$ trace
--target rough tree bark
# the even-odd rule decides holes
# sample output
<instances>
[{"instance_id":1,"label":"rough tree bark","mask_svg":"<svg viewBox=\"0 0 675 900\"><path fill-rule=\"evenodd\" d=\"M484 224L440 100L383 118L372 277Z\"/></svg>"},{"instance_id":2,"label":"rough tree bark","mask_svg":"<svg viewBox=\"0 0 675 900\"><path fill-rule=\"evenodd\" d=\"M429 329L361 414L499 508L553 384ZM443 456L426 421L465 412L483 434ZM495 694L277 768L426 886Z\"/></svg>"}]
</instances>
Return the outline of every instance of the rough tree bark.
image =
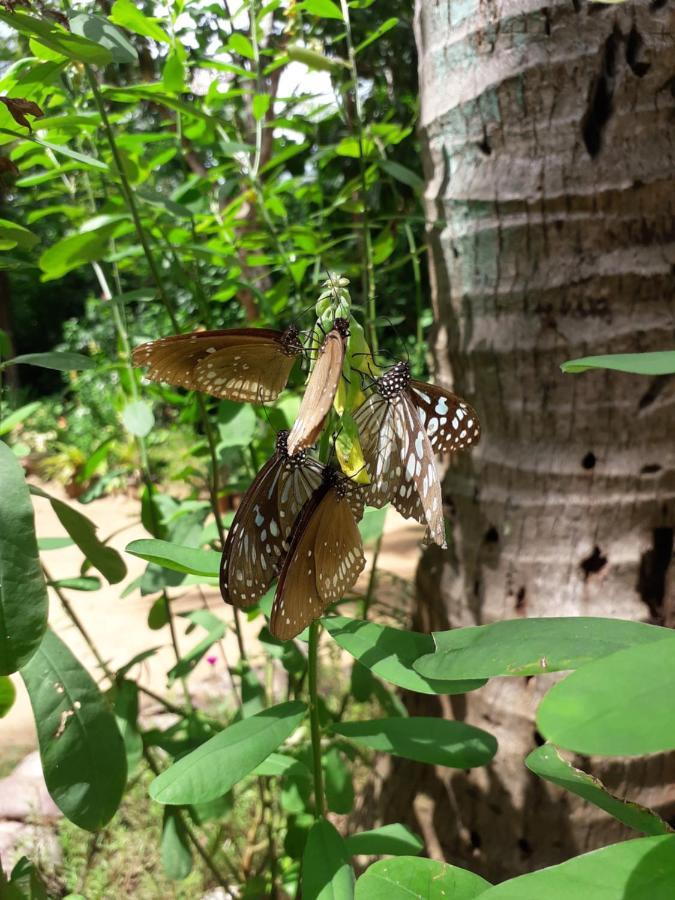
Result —
<instances>
[{"instance_id":1,"label":"rough tree bark","mask_svg":"<svg viewBox=\"0 0 675 900\"><path fill-rule=\"evenodd\" d=\"M437 329L434 349L438 379L468 398L480 413L485 435L477 451L454 461L444 483L455 542L447 555L432 549L422 560L418 580L418 625L435 628L475 625L518 616L605 615L674 625L673 530L675 522L674 379L609 374L561 375L558 365L566 359L596 353L645 351L673 347L675 268L675 23L672 4L657 0L608 6L576 0L417 0L416 18L431 279ZM628 835L607 816L548 787L525 770L522 760L535 745L534 710L551 679L498 679L480 691L435 707L495 733L501 745L493 766L467 774L406 768L382 778L378 806L386 821L405 816L424 831L431 853L497 879L553 863ZM672 814L675 810L675 768L671 757L659 756L631 763L582 760L613 789Z\"/></svg>"}]
</instances>

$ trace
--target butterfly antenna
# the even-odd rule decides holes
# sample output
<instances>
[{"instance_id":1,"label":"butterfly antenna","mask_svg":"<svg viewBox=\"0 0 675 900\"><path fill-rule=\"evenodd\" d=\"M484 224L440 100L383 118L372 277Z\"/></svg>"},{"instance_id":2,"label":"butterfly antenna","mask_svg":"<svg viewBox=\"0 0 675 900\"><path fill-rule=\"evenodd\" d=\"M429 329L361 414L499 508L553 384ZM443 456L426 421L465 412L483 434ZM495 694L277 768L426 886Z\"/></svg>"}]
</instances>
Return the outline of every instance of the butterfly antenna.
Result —
<instances>
[{"instance_id":1,"label":"butterfly antenna","mask_svg":"<svg viewBox=\"0 0 675 900\"><path fill-rule=\"evenodd\" d=\"M396 327L391 319L387 316L381 316L389 325L389 326L393 331L396 338L399 344L403 351L403 354L407 363L410 363L410 357L408 349L405 343Z\"/></svg>"}]
</instances>

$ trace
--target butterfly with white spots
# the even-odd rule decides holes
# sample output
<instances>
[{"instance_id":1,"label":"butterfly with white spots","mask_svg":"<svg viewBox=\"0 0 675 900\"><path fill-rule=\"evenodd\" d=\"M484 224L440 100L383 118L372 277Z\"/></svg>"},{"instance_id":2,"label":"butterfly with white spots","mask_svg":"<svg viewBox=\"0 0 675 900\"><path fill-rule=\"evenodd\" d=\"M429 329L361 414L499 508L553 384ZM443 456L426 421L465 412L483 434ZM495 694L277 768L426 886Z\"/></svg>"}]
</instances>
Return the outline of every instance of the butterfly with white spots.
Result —
<instances>
[{"instance_id":1,"label":"butterfly with white spots","mask_svg":"<svg viewBox=\"0 0 675 900\"><path fill-rule=\"evenodd\" d=\"M404 517L410 517L427 525L427 539L446 547L441 489L433 455L467 448L477 443L480 437L480 426L476 412L461 398L437 386L413 380L408 362L399 362L374 382L374 390L354 414L370 484L366 491L366 502L379 508L391 502Z\"/></svg>"}]
</instances>

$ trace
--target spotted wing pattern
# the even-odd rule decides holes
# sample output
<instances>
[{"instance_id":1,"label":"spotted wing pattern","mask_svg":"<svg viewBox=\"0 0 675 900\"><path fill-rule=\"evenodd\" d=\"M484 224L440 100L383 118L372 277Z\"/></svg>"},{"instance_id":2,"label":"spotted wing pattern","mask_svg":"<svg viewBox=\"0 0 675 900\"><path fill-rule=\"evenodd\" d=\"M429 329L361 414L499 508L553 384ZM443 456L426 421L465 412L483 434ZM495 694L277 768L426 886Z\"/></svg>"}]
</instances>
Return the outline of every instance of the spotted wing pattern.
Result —
<instances>
[{"instance_id":1,"label":"spotted wing pattern","mask_svg":"<svg viewBox=\"0 0 675 900\"><path fill-rule=\"evenodd\" d=\"M289 549L280 574L270 622L271 633L283 641L293 638L324 612L327 607L345 594L353 585L365 565L365 558L354 509L364 508L360 489L340 479L333 483L324 481L304 508L293 530Z\"/></svg>"},{"instance_id":2,"label":"spotted wing pattern","mask_svg":"<svg viewBox=\"0 0 675 900\"><path fill-rule=\"evenodd\" d=\"M478 443L481 433L480 424L475 410L460 397L436 385L412 380L407 391L416 407L421 421L425 427L433 451L439 454L468 448Z\"/></svg>"},{"instance_id":3,"label":"spotted wing pattern","mask_svg":"<svg viewBox=\"0 0 675 900\"><path fill-rule=\"evenodd\" d=\"M311 374L294 424L291 430L288 441L289 452L293 453L314 445L318 439L334 400L342 373L347 338L349 334L347 320L336 319L335 326L327 335L318 352L318 356Z\"/></svg>"},{"instance_id":4,"label":"spotted wing pattern","mask_svg":"<svg viewBox=\"0 0 675 900\"><path fill-rule=\"evenodd\" d=\"M221 593L225 601L238 607L245 608L255 604L266 591L279 571L291 529L300 511L321 483L323 466L303 453L290 458L284 449L276 452L259 473L242 500L228 533L221 561L220 579Z\"/></svg>"},{"instance_id":5,"label":"spotted wing pattern","mask_svg":"<svg viewBox=\"0 0 675 900\"><path fill-rule=\"evenodd\" d=\"M302 351L296 328L292 326L282 332L270 329L237 329L198 332L182 335L174 335L140 345L133 352L134 365L148 365L147 377L152 380L209 393L214 396L241 402L265 403L273 401L284 387L296 358Z\"/></svg>"}]
</instances>

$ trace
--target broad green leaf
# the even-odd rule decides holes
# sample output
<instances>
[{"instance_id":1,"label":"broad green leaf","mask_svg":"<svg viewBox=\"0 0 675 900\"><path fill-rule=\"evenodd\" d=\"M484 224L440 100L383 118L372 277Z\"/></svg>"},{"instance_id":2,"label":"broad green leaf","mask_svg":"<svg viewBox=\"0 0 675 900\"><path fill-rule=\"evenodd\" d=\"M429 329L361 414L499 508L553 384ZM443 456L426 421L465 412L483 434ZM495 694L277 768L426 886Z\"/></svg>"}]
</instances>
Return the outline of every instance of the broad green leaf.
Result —
<instances>
[{"instance_id":1,"label":"broad green leaf","mask_svg":"<svg viewBox=\"0 0 675 900\"><path fill-rule=\"evenodd\" d=\"M354 897L354 876L345 842L332 824L323 818L313 825L308 835L303 856L302 873L302 900L349 900Z\"/></svg>"},{"instance_id":2,"label":"broad green leaf","mask_svg":"<svg viewBox=\"0 0 675 900\"><path fill-rule=\"evenodd\" d=\"M125 548L127 552L168 569L180 572L212 578L218 578L220 570L220 560L221 554L215 551L202 550L178 545L167 541L155 539L140 539L132 542Z\"/></svg>"},{"instance_id":3,"label":"broad green leaf","mask_svg":"<svg viewBox=\"0 0 675 900\"><path fill-rule=\"evenodd\" d=\"M675 690L675 637L669 629L660 629L670 636L656 643L631 647L586 665L553 687L544 698L537 712L538 729L551 742L580 753L614 756L633 756L675 749L675 704L671 701Z\"/></svg>"},{"instance_id":4,"label":"broad green leaf","mask_svg":"<svg viewBox=\"0 0 675 900\"><path fill-rule=\"evenodd\" d=\"M537 748L529 754L525 761L526 767L539 776L579 796L605 811L628 826L649 835L666 834L673 830L657 813L636 803L614 797L607 790L599 779L574 767L560 756L555 746L546 744Z\"/></svg>"},{"instance_id":5,"label":"broad green leaf","mask_svg":"<svg viewBox=\"0 0 675 900\"><path fill-rule=\"evenodd\" d=\"M107 252L108 236L105 231L95 231L69 235L63 238L43 252L38 261L43 273L43 282L58 279L72 270L95 261L101 260Z\"/></svg>"},{"instance_id":6,"label":"broad green leaf","mask_svg":"<svg viewBox=\"0 0 675 900\"><path fill-rule=\"evenodd\" d=\"M342 59L328 57L323 54L300 45L289 45L286 51L288 56L291 60L299 62L314 70L334 72L342 68L345 63Z\"/></svg>"},{"instance_id":7,"label":"broad green leaf","mask_svg":"<svg viewBox=\"0 0 675 900\"><path fill-rule=\"evenodd\" d=\"M11 872L11 878L9 889L4 888L1 865L0 868L0 896L5 900L49 900L49 896L37 867L24 855L15 864Z\"/></svg>"},{"instance_id":8,"label":"broad green leaf","mask_svg":"<svg viewBox=\"0 0 675 900\"><path fill-rule=\"evenodd\" d=\"M481 900L566 900L573 898L580 900L672 900L675 881L675 835L642 838L615 844L571 859L563 863L515 878L490 888L481 896Z\"/></svg>"},{"instance_id":9,"label":"broad green leaf","mask_svg":"<svg viewBox=\"0 0 675 900\"><path fill-rule=\"evenodd\" d=\"M40 552L61 549L74 545L74 541L68 537L45 538L38 538L38 548Z\"/></svg>"},{"instance_id":10,"label":"broad green leaf","mask_svg":"<svg viewBox=\"0 0 675 900\"><path fill-rule=\"evenodd\" d=\"M42 405L38 400L25 405L14 411L0 421L0 436L10 433L16 426L30 417Z\"/></svg>"},{"instance_id":11,"label":"broad green leaf","mask_svg":"<svg viewBox=\"0 0 675 900\"><path fill-rule=\"evenodd\" d=\"M142 400L137 400L127 404L122 411L122 420L125 427L132 435L142 438L147 436L153 429L155 422L154 415L150 404Z\"/></svg>"},{"instance_id":12,"label":"broad green leaf","mask_svg":"<svg viewBox=\"0 0 675 900\"><path fill-rule=\"evenodd\" d=\"M365 546L376 543L383 534L388 507L386 506L380 509L370 508L365 509L363 517L358 524L362 539Z\"/></svg>"},{"instance_id":13,"label":"broad green leaf","mask_svg":"<svg viewBox=\"0 0 675 900\"><path fill-rule=\"evenodd\" d=\"M152 39L159 42L171 43L169 36L158 23L160 20L146 16L138 6L130 0L115 0L109 17L110 21L132 32Z\"/></svg>"},{"instance_id":14,"label":"broad green leaf","mask_svg":"<svg viewBox=\"0 0 675 900\"><path fill-rule=\"evenodd\" d=\"M21 670L33 709L37 729L42 766L47 786L54 801L68 819L80 827L92 831L98 830L110 820L119 806L126 782L126 759L124 745L112 713L94 681L67 647L52 631L48 629L36 654Z\"/></svg>"},{"instance_id":15,"label":"broad green leaf","mask_svg":"<svg viewBox=\"0 0 675 900\"><path fill-rule=\"evenodd\" d=\"M358 138L349 136L341 139L335 148L336 155L353 158L366 157L370 156L375 152L376 146L373 140L368 137L363 137L360 144Z\"/></svg>"},{"instance_id":16,"label":"broad green leaf","mask_svg":"<svg viewBox=\"0 0 675 900\"><path fill-rule=\"evenodd\" d=\"M289 776L302 779L308 781L312 779L312 774L308 767L302 762L293 757L277 753L271 753L263 762L254 769L253 774L271 777Z\"/></svg>"},{"instance_id":17,"label":"broad green leaf","mask_svg":"<svg viewBox=\"0 0 675 900\"><path fill-rule=\"evenodd\" d=\"M122 32L103 16L86 13L80 13L70 17L70 26L72 33L79 35L109 50L113 62L119 64L135 64L138 60L138 55L135 48Z\"/></svg>"},{"instance_id":18,"label":"broad green leaf","mask_svg":"<svg viewBox=\"0 0 675 900\"><path fill-rule=\"evenodd\" d=\"M450 680L427 678L419 674L413 667L415 661L433 651L434 643L432 636L339 616L322 619L323 625L339 646L382 679L403 688L426 694L458 694L477 689L484 684L486 680Z\"/></svg>"},{"instance_id":19,"label":"broad green leaf","mask_svg":"<svg viewBox=\"0 0 675 900\"><path fill-rule=\"evenodd\" d=\"M33 509L23 470L10 448L0 441L0 484L3 488L0 503L0 675L7 675L16 671L30 659L38 648L47 627L48 602L47 591L39 560L35 530Z\"/></svg>"},{"instance_id":20,"label":"broad green leaf","mask_svg":"<svg viewBox=\"0 0 675 900\"><path fill-rule=\"evenodd\" d=\"M389 18L370 33L368 37L355 47L355 53L357 54L374 42L398 24L398 18Z\"/></svg>"},{"instance_id":21,"label":"broad green leaf","mask_svg":"<svg viewBox=\"0 0 675 900\"><path fill-rule=\"evenodd\" d=\"M177 678L186 678L215 642L223 638L226 630L225 623L205 610L195 610L181 615L206 628L208 634L185 654L168 673L168 677L170 686ZM210 621L200 618L199 613L205 614L209 617Z\"/></svg>"},{"instance_id":22,"label":"broad green leaf","mask_svg":"<svg viewBox=\"0 0 675 900\"><path fill-rule=\"evenodd\" d=\"M138 687L136 683L123 677L125 669L120 671L117 676L114 687L114 712L118 728L124 744L127 763L127 776L131 777L143 757L143 740L138 727L139 704L138 697Z\"/></svg>"},{"instance_id":23,"label":"broad green leaf","mask_svg":"<svg viewBox=\"0 0 675 900\"><path fill-rule=\"evenodd\" d=\"M219 798L254 769L286 740L295 730L305 716L306 707L303 703L292 701L266 709L231 725L190 753L183 757L162 773L151 783L150 794L157 802L174 805L202 803Z\"/></svg>"},{"instance_id":24,"label":"broad green leaf","mask_svg":"<svg viewBox=\"0 0 675 900\"><path fill-rule=\"evenodd\" d=\"M24 249L30 249L39 239L35 234L17 223L4 219L0 219L0 250L7 250L12 249L18 246Z\"/></svg>"},{"instance_id":25,"label":"broad green leaf","mask_svg":"<svg viewBox=\"0 0 675 900\"><path fill-rule=\"evenodd\" d=\"M492 735L482 730L459 721L425 717L411 717L368 720L361 722L343 722L332 726L333 731L362 746L416 761L455 768L466 769L484 765L491 760L497 749L497 741Z\"/></svg>"},{"instance_id":26,"label":"broad green leaf","mask_svg":"<svg viewBox=\"0 0 675 900\"><path fill-rule=\"evenodd\" d=\"M186 87L185 82L185 75L186 71L185 62L185 52L181 45L175 45L169 53L164 64L162 75L162 80L164 88L171 93L180 93L184 91Z\"/></svg>"},{"instance_id":27,"label":"broad green leaf","mask_svg":"<svg viewBox=\"0 0 675 900\"><path fill-rule=\"evenodd\" d=\"M393 855L397 856L421 853L424 847L424 841L405 825L396 823L383 826L372 830L359 833L347 837L345 842L350 855Z\"/></svg>"},{"instance_id":28,"label":"broad green leaf","mask_svg":"<svg viewBox=\"0 0 675 900\"><path fill-rule=\"evenodd\" d=\"M69 535L76 544L93 567L99 571L110 584L116 584L123 580L126 575L126 565L117 550L102 543L96 535L96 527L93 522L73 507L58 499L51 496L35 485L30 485L30 492L49 501L59 520Z\"/></svg>"},{"instance_id":29,"label":"broad green leaf","mask_svg":"<svg viewBox=\"0 0 675 900\"><path fill-rule=\"evenodd\" d=\"M252 108L253 115L256 120L260 120L264 118L270 106L271 98L270 94L257 94L253 97Z\"/></svg>"},{"instance_id":30,"label":"broad green leaf","mask_svg":"<svg viewBox=\"0 0 675 900\"><path fill-rule=\"evenodd\" d=\"M3 363L3 367L8 365L25 364L61 371L67 371L91 369L96 367L96 361L89 357L74 352L62 351L50 351L52 352L24 354Z\"/></svg>"},{"instance_id":31,"label":"broad green leaf","mask_svg":"<svg viewBox=\"0 0 675 900\"><path fill-rule=\"evenodd\" d=\"M49 583L61 589L90 592L101 590L101 582L99 578L92 576L81 576L70 578L60 579Z\"/></svg>"},{"instance_id":32,"label":"broad green leaf","mask_svg":"<svg viewBox=\"0 0 675 900\"><path fill-rule=\"evenodd\" d=\"M424 188L424 181L417 173L395 161L387 159L378 159L377 162L380 168L396 180L412 188L418 193L422 192Z\"/></svg>"},{"instance_id":33,"label":"broad green leaf","mask_svg":"<svg viewBox=\"0 0 675 900\"><path fill-rule=\"evenodd\" d=\"M34 38L46 47L72 60L97 65L106 65L113 60L108 49L69 31L58 24L30 16L20 10L10 13L3 10L0 13L0 20L16 30L25 36Z\"/></svg>"},{"instance_id":34,"label":"broad green leaf","mask_svg":"<svg viewBox=\"0 0 675 900\"><path fill-rule=\"evenodd\" d=\"M192 869L192 854L187 833L179 812L171 807L165 807L164 812L160 852L163 871L169 879L179 881L185 879L190 873Z\"/></svg>"},{"instance_id":35,"label":"broad green leaf","mask_svg":"<svg viewBox=\"0 0 675 900\"><path fill-rule=\"evenodd\" d=\"M415 671L427 678L487 678L501 676L529 676L576 668L629 646L656 642L672 634L668 629L636 622L617 619L593 617L552 617L510 620L434 633L436 653L419 658L414 664Z\"/></svg>"},{"instance_id":36,"label":"broad green leaf","mask_svg":"<svg viewBox=\"0 0 675 900\"><path fill-rule=\"evenodd\" d=\"M234 52L250 60L255 60L255 55L254 50L250 40L246 36L239 32L233 32L230 36L227 43L227 47Z\"/></svg>"},{"instance_id":37,"label":"broad green leaf","mask_svg":"<svg viewBox=\"0 0 675 900\"><path fill-rule=\"evenodd\" d=\"M561 365L562 371L566 373L576 373L586 371L590 369L609 369L627 373L656 376L675 373L675 350L628 354L616 354L587 357L568 361Z\"/></svg>"},{"instance_id":38,"label":"broad green leaf","mask_svg":"<svg viewBox=\"0 0 675 900\"><path fill-rule=\"evenodd\" d=\"M247 405L236 404L232 401L221 401L218 413L218 430L219 434L218 451L228 448L237 447L247 447L253 438L258 425L258 420L251 406ZM230 411L234 411L234 415L230 417Z\"/></svg>"},{"instance_id":39,"label":"broad green leaf","mask_svg":"<svg viewBox=\"0 0 675 900\"><path fill-rule=\"evenodd\" d=\"M57 155L61 155L78 162L86 167L94 168L107 173L110 172L106 164L95 158L71 149L66 144L56 144L45 141L32 135L25 135L7 128L0 128L0 134L5 134L14 138L33 143L50 150Z\"/></svg>"},{"instance_id":40,"label":"broad green leaf","mask_svg":"<svg viewBox=\"0 0 675 900\"><path fill-rule=\"evenodd\" d=\"M483 893L490 888L490 884L479 876L469 871L431 859L421 859L414 857L401 857L391 860L383 860L372 864L358 880L356 886L356 900L411 900L417 898L428 900L472 900L472 898L487 896Z\"/></svg>"},{"instance_id":41,"label":"broad green leaf","mask_svg":"<svg viewBox=\"0 0 675 900\"><path fill-rule=\"evenodd\" d=\"M334 3L333 0L304 0L296 6L305 10L311 14L324 18L336 19L342 21L343 19L339 6Z\"/></svg>"},{"instance_id":42,"label":"broad green leaf","mask_svg":"<svg viewBox=\"0 0 675 900\"><path fill-rule=\"evenodd\" d=\"M9 677L5 675L0 675L0 718L4 717L9 711L15 702L16 692L13 683Z\"/></svg>"},{"instance_id":43,"label":"broad green leaf","mask_svg":"<svg viewBox=\"0 0 675 900\"><path fill-rule=\"evenodd\" d=\"M354 789L349 765L338 748L332 747L324 755L322 760L324 771L325 792L328 809L332 812L345 815L351 812L354 804Z\"/></svg>"}]
</instances>

